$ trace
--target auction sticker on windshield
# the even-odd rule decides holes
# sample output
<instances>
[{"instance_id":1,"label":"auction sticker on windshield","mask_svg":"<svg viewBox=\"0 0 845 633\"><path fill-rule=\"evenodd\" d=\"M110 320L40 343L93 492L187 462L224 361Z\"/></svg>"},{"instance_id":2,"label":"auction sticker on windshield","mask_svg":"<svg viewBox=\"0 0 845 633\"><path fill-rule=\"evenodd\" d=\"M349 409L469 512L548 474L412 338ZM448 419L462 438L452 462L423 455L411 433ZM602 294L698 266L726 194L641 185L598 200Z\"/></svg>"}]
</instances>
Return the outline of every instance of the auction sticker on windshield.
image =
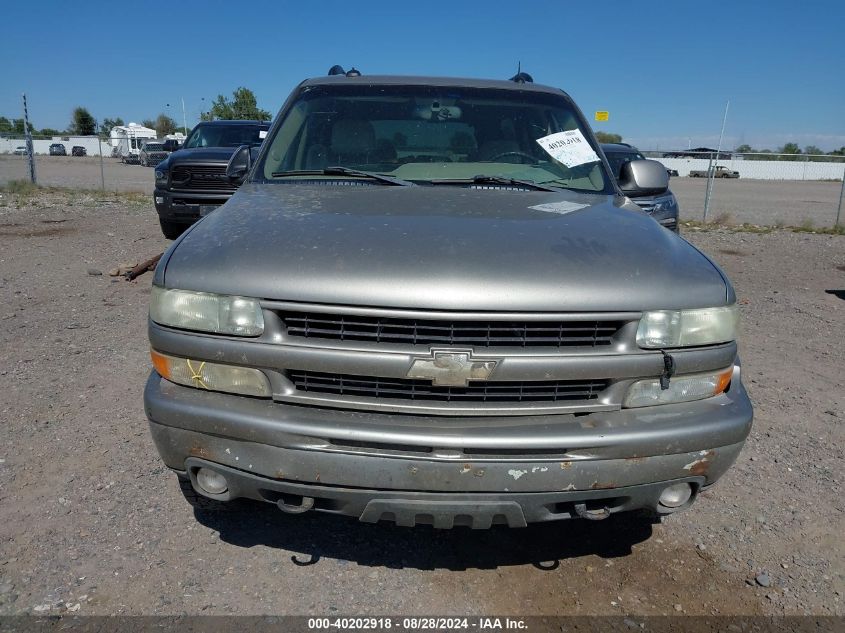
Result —
<instances>
[{"instance_id":1,"label":"auction sticker on windshield","mask_svg":"<svg viewBox=\"0 0 845 633\"><path fill-rule=\"evenodd\" d=\"M574 129L553 134L537 139L537 143L554 159L568 167L572 167L587 163L599 161L599 158L579 129Z\"/></svg>"}]
</instances>

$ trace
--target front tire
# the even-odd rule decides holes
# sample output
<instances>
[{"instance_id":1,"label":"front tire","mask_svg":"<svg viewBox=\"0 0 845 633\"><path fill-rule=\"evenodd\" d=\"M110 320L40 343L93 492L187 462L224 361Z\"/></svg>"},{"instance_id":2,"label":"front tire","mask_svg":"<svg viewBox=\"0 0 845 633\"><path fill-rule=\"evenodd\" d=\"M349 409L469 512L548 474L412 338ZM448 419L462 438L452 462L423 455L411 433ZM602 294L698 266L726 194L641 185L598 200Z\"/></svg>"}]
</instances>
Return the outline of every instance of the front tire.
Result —
<instances>
[{"instance_id":1,"label":"front tire","mask_svg":"<svg viewBox=\"0 0 845 633\"><path fill-rule=\"evenodd\" d=\"M171 222L160 218L160 224L162 233L167 239L174 240L178 238L189 226L181 223Z\"/></svg>"}]
</instances>

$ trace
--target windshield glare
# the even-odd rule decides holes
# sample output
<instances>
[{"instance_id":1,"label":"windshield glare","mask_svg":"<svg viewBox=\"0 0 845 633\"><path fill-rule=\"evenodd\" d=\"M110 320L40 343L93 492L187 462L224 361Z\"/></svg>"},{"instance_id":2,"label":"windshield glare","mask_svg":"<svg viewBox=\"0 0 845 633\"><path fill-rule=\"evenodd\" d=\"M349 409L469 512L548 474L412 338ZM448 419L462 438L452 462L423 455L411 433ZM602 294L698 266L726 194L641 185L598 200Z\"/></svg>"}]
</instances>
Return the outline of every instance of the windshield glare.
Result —
<instances>
[{"instance_id":1,"label":"windshield glare","mask_svg":"<svg viewBox=\"0 0 845 633\"><path fill-rule=\"evenodd\" d=\"M259 132L267 129L267 126L249 125L198 125L192 132L184 144L184 148L221 147L236 147L246 144L259 144L263 141L259 136Z\"/></svg>"},{"instance_id":2,"label":"windshield glare","mask_svg":"<svg viewBox=\"0 0 845 633\"><path fill-rule=\"evenodd\" d=\"M281 172L321 170L336 166L388 175L416 182L451 180L469 180L479 175L525 180L578 190L612 192L612 187L583 123L568 100L554 94L512 90L418 86L318 86L306 89L288 111L272 139L258 172L268 180L281 180ZM538 143L538 139L568 130L575 130L589 156L588 160L568 167L555 159Z\"/></svg>"}]
</instances>

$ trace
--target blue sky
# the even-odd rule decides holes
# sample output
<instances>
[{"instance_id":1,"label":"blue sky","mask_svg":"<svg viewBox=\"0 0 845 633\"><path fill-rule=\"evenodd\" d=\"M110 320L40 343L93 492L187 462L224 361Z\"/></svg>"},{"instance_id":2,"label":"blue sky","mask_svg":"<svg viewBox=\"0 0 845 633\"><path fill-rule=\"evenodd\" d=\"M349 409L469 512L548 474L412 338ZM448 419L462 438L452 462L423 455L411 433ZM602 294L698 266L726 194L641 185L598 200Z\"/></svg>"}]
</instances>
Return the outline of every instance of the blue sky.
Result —
<instances>
[{"instance_id":1,"label":"blue sky","mask_svg":"<svg viewBox=\"0 0 845 633\"><path fill-rule=\"evenodd\" d=\"M595 129L619 133L645 150L716 144L726 100L730 100L725 146L747 143L773 149L790 140L828 150L845 145L845 0L694 1L610 0L599 1L375 2L170 2L10 0L3 5L0 49L0 116L21 117L21 92L27 92L32 122L38 127L65 128L75 105L86 106L96 118L115 117L136 121L166 112L182 123L181 98L185 100L188 127L195 123L202 107L220 93L228 95L240 85L254 90L261 106L275 114L292 88L303 78L324 74L332 64L353 65L370 74L418 74L506 78L515 73L517 62L539 82L566 89L591 119L595 110L609 110L610 122L593 124Z\"/></svg>"}]
</instances>

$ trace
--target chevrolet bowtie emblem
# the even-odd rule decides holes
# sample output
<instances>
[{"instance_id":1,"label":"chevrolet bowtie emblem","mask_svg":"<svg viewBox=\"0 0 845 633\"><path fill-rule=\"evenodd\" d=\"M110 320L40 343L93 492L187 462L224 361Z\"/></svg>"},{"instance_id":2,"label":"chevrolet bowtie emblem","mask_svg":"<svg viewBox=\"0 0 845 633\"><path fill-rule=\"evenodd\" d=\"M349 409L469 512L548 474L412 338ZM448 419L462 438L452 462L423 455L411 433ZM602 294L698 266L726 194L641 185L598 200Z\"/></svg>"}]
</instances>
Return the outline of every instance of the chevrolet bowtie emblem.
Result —
<instances>
[{"instance_id":1,"label":"chevrolet bowtie emblem","mask_svg":"<svg viewBox=\"0 0 845 633\"><path fill-rule=\"evenodd\" d=\"M473 359L471 350L440 350L432 349L429 357L415 359L407 373L408 378L431 380L434 386L467 386L469 380L488 380L499 361L496 360L483 360Z\"/></svg>"}]
</instances>

